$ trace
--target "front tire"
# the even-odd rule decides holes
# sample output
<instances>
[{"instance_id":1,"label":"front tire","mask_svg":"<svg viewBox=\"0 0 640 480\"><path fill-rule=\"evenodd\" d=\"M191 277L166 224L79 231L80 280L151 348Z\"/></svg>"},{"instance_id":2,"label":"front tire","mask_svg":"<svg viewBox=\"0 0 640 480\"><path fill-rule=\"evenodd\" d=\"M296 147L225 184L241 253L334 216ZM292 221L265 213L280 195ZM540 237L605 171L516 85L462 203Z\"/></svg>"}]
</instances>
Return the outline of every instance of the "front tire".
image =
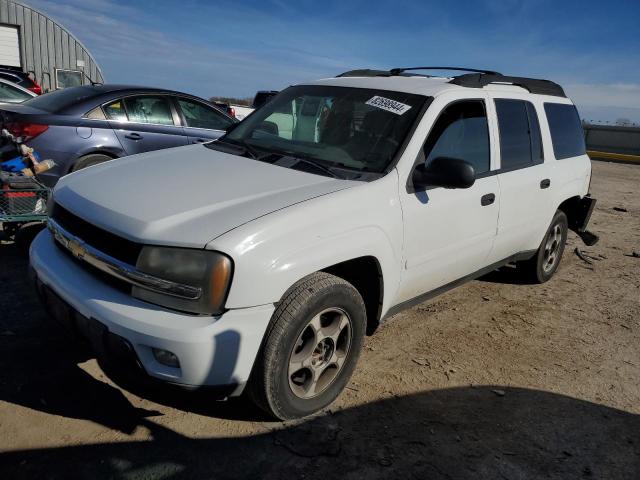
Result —
<instances>
[{"instance_id":1,"label":"front tire","mask_svg":"<svg viewBox=\"0 0 640 480\"><path fill-rule=\"evenodd\" d=\"M340 278L323 272L317 272L303 279L290 288L276 308L265 337L262 349L254 367L248 388L249 397L267 413L281 420L300 418L318 411L332 403L344 389L357 363L366 330L366 310L361 295L351 284Z\"/></svg>"},{"instance_id":2,"label":"front tire","mask_svg":"<svg viewBox=\"0 0 640 480\"><path fill-rule=\"evenodd\" d=\"M525 277L535 283L545 283L554 275L558 268L564 251L567 238L568 228L568 221L565 213L559 210L557 210L536 254L529 260L522 263L519 267Z\"/></svg>"}]
</instances>

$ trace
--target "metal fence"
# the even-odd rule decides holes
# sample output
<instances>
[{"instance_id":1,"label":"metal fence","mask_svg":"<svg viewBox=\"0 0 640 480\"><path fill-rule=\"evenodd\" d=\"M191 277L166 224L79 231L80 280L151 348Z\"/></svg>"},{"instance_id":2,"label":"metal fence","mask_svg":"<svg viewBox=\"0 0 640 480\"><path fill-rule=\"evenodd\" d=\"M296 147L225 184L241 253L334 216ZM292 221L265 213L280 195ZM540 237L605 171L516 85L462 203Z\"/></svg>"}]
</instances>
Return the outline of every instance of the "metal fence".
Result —
<instances>
[{"instance_id":1,"label":"metal fence","mask_svg":"<svg viewBox=\"0 0 640 480\"><path fill-rule=\"evenodd\" d=\"M640 127L628 126L615 126L603 125L583 124L587 149L591 158L626 161L640 163Z\"/></svg>"}]
</instances>

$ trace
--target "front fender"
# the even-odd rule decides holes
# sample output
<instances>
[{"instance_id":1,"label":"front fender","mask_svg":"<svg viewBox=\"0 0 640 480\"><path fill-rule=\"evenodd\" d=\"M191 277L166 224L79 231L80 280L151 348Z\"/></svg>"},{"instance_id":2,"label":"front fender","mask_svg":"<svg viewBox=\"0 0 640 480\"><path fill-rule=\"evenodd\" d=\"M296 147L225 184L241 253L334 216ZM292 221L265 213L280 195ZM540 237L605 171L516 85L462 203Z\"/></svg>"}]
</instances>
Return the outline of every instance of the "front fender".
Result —
<instances>
[{"instance_id":1,"label":"front fender","mask_svg":"<svg viewBox=\"0 0 640 480\"><path fill-rule=\"evenodd\" d=\"M372 256L378 261L383 277L383 313L387 309L395 294L399 283L402 246L402 214L397 194L397 175L395 169L382 179L306 201L260 218L226 233L209 243L207 248L221 251L231 256L234 262L233 280L226 304L227 309L240 308L278 302L291 285L307 275L345 261L365 256Z\"/></svg>"}]
</instances>

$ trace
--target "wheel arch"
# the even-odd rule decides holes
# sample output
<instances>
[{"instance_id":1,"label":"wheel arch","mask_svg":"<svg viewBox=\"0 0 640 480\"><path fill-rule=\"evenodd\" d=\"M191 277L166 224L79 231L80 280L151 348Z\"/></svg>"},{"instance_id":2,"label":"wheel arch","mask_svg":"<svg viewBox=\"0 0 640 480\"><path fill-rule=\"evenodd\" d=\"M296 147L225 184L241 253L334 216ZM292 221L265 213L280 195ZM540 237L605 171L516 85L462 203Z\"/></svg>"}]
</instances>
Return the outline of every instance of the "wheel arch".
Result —
<instances>
[{"instance_id":1,"label":"wheel arch","mask_svg":"<svg viewBox=\"0 0 640 480\"><path fill-rule=\"evenodd\" d=\"M111 149L100 148L100 149L85 151L75 157L72 162L71 161L67 167L67 174L72 172L74 167L78 161L89 155L104 155L109 157L113 159L123 156Z\"/></svg>"},{"instance_id":2,"label":"wheel arch","mask_svg":"<svg viewBox=\"0 0 640 480\"><path fill-rule=\"evenodd\" d=\"M334 275L352 284L361 295L365 303L367 319L367 335L372 335L378 327L380 322L384 293L384 282L382 270L379 262L377 258L369 255L352 259L338 263L322 269L321 271Z\"/></svg>"},{"instance_id":3,"label":"wheel arch","mask_svg":"<svg viewBox=\"0 0 640 480\"><path fill-rule=\"evenodd\" d=\"M567 198L559 204L556 210L562 211L567 217L568 221L569 229L575 231L578 227L579 222L580 224L580 216L582 211L581 204L581 197L578 195Z\"/></svg>"}]
</instances>

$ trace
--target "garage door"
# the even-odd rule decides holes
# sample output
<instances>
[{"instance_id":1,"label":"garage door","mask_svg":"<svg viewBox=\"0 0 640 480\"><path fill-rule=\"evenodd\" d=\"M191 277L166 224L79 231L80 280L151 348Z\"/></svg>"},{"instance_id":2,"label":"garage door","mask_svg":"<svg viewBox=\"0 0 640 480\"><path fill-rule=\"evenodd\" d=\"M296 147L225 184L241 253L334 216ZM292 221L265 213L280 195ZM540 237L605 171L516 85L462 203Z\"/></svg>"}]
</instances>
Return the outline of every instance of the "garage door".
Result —
<instances>
[{"instance_id":1,"label":"garage door","mask_svg":"<svg viewBox=\"0 0 640 480\"><path fill-rule=\"evenodd\" d=\"M0 65L21 67L20 58L18 28L10 26L0 26Z\"/></svg>"}]
</instances>

